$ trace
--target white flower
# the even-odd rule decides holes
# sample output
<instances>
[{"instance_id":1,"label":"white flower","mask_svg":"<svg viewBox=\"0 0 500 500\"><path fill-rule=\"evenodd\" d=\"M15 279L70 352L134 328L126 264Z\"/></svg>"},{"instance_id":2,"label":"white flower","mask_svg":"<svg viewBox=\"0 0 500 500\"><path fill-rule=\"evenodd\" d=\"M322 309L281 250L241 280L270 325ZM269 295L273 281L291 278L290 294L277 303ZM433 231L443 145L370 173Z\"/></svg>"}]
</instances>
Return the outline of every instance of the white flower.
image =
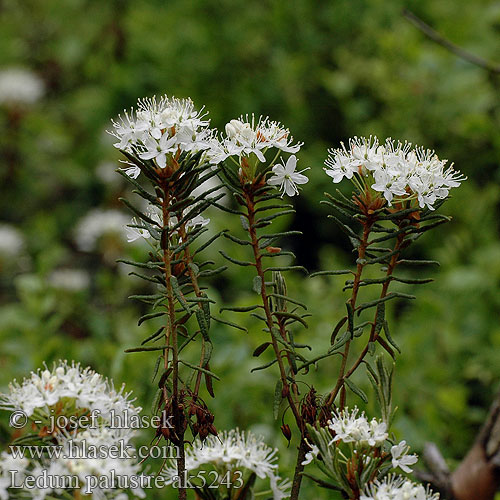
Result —
<instances>
[{"instance_id":1,"label":"white flower","mask_svg":"<svg viewBox=\"0 0 500 500\"><path fill-rule=\"evenodd\" d=\"M144 160L153 160L159 168L165 168L168 158L176 153L201 151L209 148L209 144L215 134L209 128L209 120L203 119L206 115L203 110L197 111L191 99L178 99L174 97L163 96L158 99L154 97L150 99L139 99L137 106L137 111L131 110L120 116L118 121L113 121L113 130L109 132L119 140L114 146L137 155ZM125 169L125 173L135 179L141 171L135 164Z\"/></svg>"},{"instance_id":2,"label":"white flower","mask_svg":"<svg viewBox=\"0 0 500 500\"><path fill-rule=\"evenodd\" d=\"M400 476L390 475L380 481L377 480L367 486L361 495L359 500L439 500L439 494L430 492L429 488L425 489L422 485L414 483L412 481Z\"/></svg>"},{"instance_id":3,"label":"white flower","mask_svg":"<svg viewBox=\"0 0 500 500\"><path fill-rule=\"evenodd\" d=\"M418 460L417 455L413 454L408 456L409 447L404 439L397 445L391 447L392 463L393 468L400 467L403 471L411 474L412 470L409 466L415 464Z\"/></svg>"},{"instance_id":4,"label":"white flower","mask_svg":"<svg viewBox=\"0 0 500 500\"><path fill-rule=\"evenodd\" d=\"M9 410L21 410L30 418L35 412L39 415L49 416L51 408L64 398L68 407L99 411L102 418L107 420L111 415L112 411L118 416L126 413L135 414L141 410L134 407L129 393L124 392L124 385L117 392L112 382L88 367L84 369L77 363L68 364L67 361L60 361L50 370L46 368L33 373L20 384L15 380L9 384L9 394L0 394L0 409Z\"/></svg>"},{"instance_id":5,"label":"white flower","mask_svg":"<svg viewBox=\"0 0 500 500\"><path fill-rule=\"evenodd\" d=\"M167 134L163 134L159 140L151 136L147 137L144 142L144 151L138 155L140 158L146 160L154 159L160 168L165 168L166 164L167 154L176 151L175 137L171 137Z\"/></svg>"},{"instance_id":6,"label":"white flower","mask_svg":"<svg viewBox=\"0 0 500 500\"><path fill-rule=\"evenodd\" d=\"M32 104L39 100L43 95L44 91L44 82L35 73L27 69L11 67L0 70L0 104Z\"/></svg>"},{"instance_id":7,"label":"white flower","mask_svg":"<svg viewBox=\"0 0 500 500\"><path fill-rule=\"evenodd\" d=\"M278 474L277 455L277 450L267 446L261 437L257 437L249 432L245 433L235 429L228 431L223 431L217 436L208 436L203 443L197 438L193 443L192 447L186 449L186 471L191 472L205 465L212 465L220 473L240 471L244 469L254 472L260 479L268 478L273 492L273 500L279 500L289 496L288 490L290 485L289 481L282 481ZM171 484L177 475L177 464L172 459L162 473L166 480L167 484Z\"/></svg>"},{"instance_id":8,"label":"white flower","mask_svg":"<svg viewBox=\"0 0 500 500\"><path fill-rule=\"evenodd\" d=\"M213 164L217 164L224 160L230 156L247 157L253 154L260 162L265 162L265 152L271 148L275 148L284 152L293 153L297 153L300 149L303 143L299 143L293 144L293 138L290 134L289 130L285 128L278 122L274 121L270 121L268 117L260 117L256 122L254 114L248 115L230 121L225 127L226 136L220 140L213 138L209 141L210 147L206 154L209 160Z\"/></svg>"},{"instance_id":9,"label":"white flower","mask_svg":"<svg viewBox=\"0 0 500 500\"><path fill-rule=\"evenodd\" d=\"M319 448L315 445L310 443L306 440L306 442L310 450L306 453L305 458L301 465L307 465L309 464L318 456L319 452Z\"/></svg>"},{"instance_id":10,"label":"white flower","mask_svg":"<svg viewBox=\"0 0 500 500\"><path fill-rule=\"evenodd\" d=\"M23 250L24 244L24 239L21 233L17 229L12 226L5 224L0 224L0 255L15 256Z\"/></svg>"},{"instance_id":11,"label":"white flower","mask_svg":"<svg viewBox=\"0 0 500 500\"><path fill-rule=\"evenodd\" d=\"M347 408L338 414L333 414L331 419L328 423L329 428L335 432L335 436L330 444L337 441L342 441L346 443L352 442L359 446L370 446L372 447L381 446L388 436L386 423L377 421L374 417L369 423L363 411L358 417L359 408L355 407L350 413Z\"/></svg>"},{"instance_id":12,"label":"white flower","mask_svg":"<svg viewBox=\"0 0 500 500\"><path fill-rule=\"evenodd\" d=\"M128 217L116 209L95 209L91 211L79 221L75 230L75 240L78 247L84 251L91 251L95 249L100 238L105 235L114 235L121 239L125 239L125 232L124 228L128 221Z\"/></svg>"},{"instance_id":13,"label":"white flower","mask_svg":"<svg viewBox=\"0 0 500 500\"><path fill-rule=\"evenodd\" d=\"M448 196L450 188L459 186L465 178L451 166L446 168L447 160L440 160L433 151L417 147L412 149L411 144L407 143L396 142L389 138L381 145L377 138L372 136L368 138L361 138L355 137L349 141L349 150L342 144L342 148L328 150L329 155L325 162L325 171L332 179L334 183L338 183L344 178L355 180L352 176L357 175L365 186L381 193L390 206L393 201L416 200L420 208L427 207L432 211L435 202Z\"/></svg>"},{"instance_id":14,"label":"white flower","mask_svg":"<svg viewBox=\"0 0 500 500\"><path fill-rule=\"evenodd\" d=\"M308 182L308 178L301 173L308 169L305 169L300 172L296 172L295 171L297 164L297 159L295 155L291 155L288 159L286 165L275 165L272 169L274 176L268 179L267 184L275 186L280 185L280 189L283 194L285 193L289 196L293 196L299 193L298 189L295 185L299 184L300 185Z\"/></svg>"}]
</instances>

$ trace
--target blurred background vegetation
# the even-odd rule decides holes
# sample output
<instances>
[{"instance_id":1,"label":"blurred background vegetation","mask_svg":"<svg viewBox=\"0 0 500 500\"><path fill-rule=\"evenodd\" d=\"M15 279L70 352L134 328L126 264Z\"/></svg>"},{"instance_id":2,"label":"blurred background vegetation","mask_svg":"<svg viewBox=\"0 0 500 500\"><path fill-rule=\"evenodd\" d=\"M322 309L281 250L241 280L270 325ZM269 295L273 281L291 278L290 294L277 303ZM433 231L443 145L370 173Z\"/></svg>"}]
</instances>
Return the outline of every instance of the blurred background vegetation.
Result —
<instances>
[{"instance_id":1,"label":"blurred background vegetation","mask_svg":"<svg viewBox=\"0 0 500 500\"><path fill-rule=\"evenodd\" d=\"M440 157L449 158L469 179L442 208L454 221L421 239L411 252L421 257L440 260L441 267L417 270L422 277L434 276L436 281L415 291L418 300L392 308L392 333L402 350L397 366L394 401L399 406L394 430L418 451L428 439L436 442L451 462L465 456L500 382L500 243L499 239L500 77L458 58L425 37L400 14L406 6L455 43L487 59L499 58L500 2L455 0L386 1L340 0L329 1L161 0L4 0L0 2L0 81L15 67L32 73L16 78L37 78L25 103L11 98L0 82L0 338L0 386L58 358L74 359L128 385L148 412L154 389L149 380L155 360L154 354L124 354L123 349L137 345L156 324L136 325L142 306L126 299L146 286L115 259L127 257L143 258L145 247L126 244L122 224L130 218L117 199L129 189L115 171L120 157L109 134L110 120L141 97L164 93L193 99L198 107L205 105L215 126L222 128L227 121L243 113L265 114L289 127L296 139L306 142L299 155L301 167L311 166L310 181L296 202L297 214L287 223L305 234L284 244L309 271L353 265L347 240L334 226L319 203L324 191L335 189L321 168L328 148L354 135L375 135L408 140L437 150ZM252 318L228 316L251 329L248 334L216 325L213 370L221 376L214 401L209 401L219 429L239 426L265 435L269 443L281 448L283 474L292 475L293 456L272 417L270 403L277 375L271 371L248 374L259 362L251 354L265 336ZM309 329L296 332L298 338L318 348L328 345L333 323L344 313L343 277L309 279L299 275L288 277L289 292L310 305ZM223 303L246 305L255 300L250 274L232 266L223 277L211 284L212 294ZM337 371L337 359L329 360L312 376L319 391L327 391ZM211 233L228 226L238 234L240 222L221 212L211 212ZM4 419L1 440L7 444L10 433ZM221 266L221 256L213 249L211 257Z\"/></svg>"}]
</instances>

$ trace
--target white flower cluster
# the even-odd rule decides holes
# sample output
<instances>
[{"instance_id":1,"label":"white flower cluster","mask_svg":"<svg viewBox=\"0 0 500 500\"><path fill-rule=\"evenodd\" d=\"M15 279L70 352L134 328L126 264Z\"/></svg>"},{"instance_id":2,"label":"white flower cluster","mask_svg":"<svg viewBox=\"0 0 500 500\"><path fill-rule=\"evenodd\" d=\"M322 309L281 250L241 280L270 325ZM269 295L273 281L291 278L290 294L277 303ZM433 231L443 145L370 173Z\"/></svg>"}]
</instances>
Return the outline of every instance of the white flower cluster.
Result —
<instances>
[{"instance_id":1,"label":"white flower cluster","mask_svg":"<svg viewBox=\"0 0 500 500\"><path fill-rule=\"evenodd\" d=\"M155 97L148 99L142 99L138 101L137 110L125 111L118 121L113 121L114 130L109 132L119 140L114 147L136 153L142 160L154 160L158 167L165 168L167 163L167 157L185 152L196 152L209 148L213 133L209 128L209 120L203 119L207 114L196 110L191 99L180 99L173 97L162 96L158 101ZM139 175L140 168L130 163L130 167L125 170L128 175L135 179Z\"/></svg>"},{"instance_id":2,"label":"white flower cluster","mask_svg":"<svg viewBox=\"0 0 500 500\"><path fill-rule=\"evenodd\" d=\"M248 115L230 121L225 127L225 131L226 135L220 140L214 139L211 143L210 151L206 152L211 163L217 164L232 156L243 157L247 157L253 154L257 157L260 162L266 162L264 155L269 148L275 148L284 152L293 153L297 153L303 144L300 142L292 146L293 138L290 134L289 130L285 128L278 122L272 121L267 117L260 117L256 122L254 114Z\"/></svg>"},{"instance_id":3,"label":"white flower cluster","mask_svg":"<svg viewBox=\"0 0 500 500\"><path fill-rule=\"evenodd\" d=\"M43 81L33 72L28 69L13 67L0 70L0 104L8 104L23 105L32 104L39 100L43 95L45 90Z\"/></svg>"},{"instance_id":4,"label":"white flower cluster","mask_svg":"<svg viewBox=\"0 0 500 500\"><path fill-rule=\"evenodd\" d=\"M400 476L390 475L383 480L371 483L360 496L360 500L439 500L439 494L431 492L428 488L426 490L422 485L414 483L410 480Z\"/></svg>"},{"instance_id":5,"label":"white flower cluster","mask_svg":"<svg viewBox=\"0 0 500 500\"><path fill-rule=\"evenodd\" d=\"M91 427L81 432L58 436L57 443L61 450L57 457L35 464L31 474L35 477L44 475L58 478L78 477L79 488L83 491L91 491L95 498L107 498L116 496L119 485L117 484L118 478L131 477L137 478L137 484L131 486L131 492L139 498L145 498L145 492L139 487L140 481L140 466L134 457L135 451L130 441L134 434L130 429L112 429L104 427ZM42 500L46 497L62 491L58 488L52 488L49 483L46 488L37 489L35 496L36 500ZM109 453L110 450L117 450L118 448L124 452L116 453Z\"/></svg>"},{"instance_id":6,"label":"white flower cluster","mask_svg":"<svg viewBox=\"0 0 500 500\"><path fill-rule=\"evenodd\" d=\"M269 478L274 500L280 500L289 496L289 481L281 479L277 472L276 456L277 450L266 445L261 437L256 437L251 432L244 433L236 429L222 432L217 436L209 436L203 443L197 438L194 442L192 448L186 449L186 471L193 471L205 465L213 465L219 472L248 470L253 472L261 479ZM163 474L169 482L173 482L177 474L177 466L173 461L164 469Z\"/></svg>"},{"instance_id":7,"label":"white flower cluster","mask_svg":"<svg viewBox=\"0 0 500 500\"><path fill-rule=\"evenodd\" d=\"M363 411L358 417L359 409L356 406L350 413L347 408L337 414L333 414L331 419L328 423L329 428L336 433L330 444L339 441L346 443L354 443L358 447L377 447L382 445L388 437L387 428L386 424L374 418L369 422Z\"/></svg>"},{"instance_id":8,"label":"white flower cluster","mask_svg":"<svg viewBox=\"0 0 500 500\"><path fill-rule=\"evenodd\" d=\"M25 378L20 385L16 380L9 384L9 394L0 394L0 409L9 410L22 410L29 418L36 412L41 415L50 416L50 408L62 401L66 404L74 405L74 407L91 411L98 410L103 419L109 418L112 409L116 415L133 414L140 411L140 407L135 409L129 393L124 392L124 385L118 391L114 388L113 383L88 367L83 369L78 362L70 364L66 361L60 361L51 371L47 368L31 373L31 378Z\"/></svg>"},{"instance_id":9,"label":"white flower cluster","mask_svg":"<svg viewBox=\"0 0 500 500\"><path fill-rule=\"evenodd\" d=\"M342 148L328 150L329 155L325 163L325 172L332 178L334 183L338 183L344 178L351 179L355 182L357 176L361 177L364 183L376 191L382 193L390 206L393 201L416 199L420 208L427 206L430 210L434 209L433 205L436 201L447 197L451 188L458 187L465 178L458 172L453 169L453 165L446 167L447 160L440 160L432 150L428 150L418 147L412 148L410 143L396 142L389 138L381 145L377 138L371 136L367 138L361 138L355 137L349 141L349 149L342 142Z\"/></svg>"},{"instance_id":10,"label":"white flower cluster","mask_svg":"<svg viewBox=\"0 0 500 500\"><path fill-rule=\"evenodd\" d=\"M106 235L114 235L121 239L125 239L126 234L124 229L128 222L127 216L118 210L112 209L96 209L91 211L79 221L75 230L75 240L78 247L84 251L91 251L95 249L100 238Z\"/></svg>"},{"instance_id":11,"label":"white flower cluster","mask_svg":"<svg viewBox=\"0 0 500 500\"><path fill-rule=\"evenodd\" d=\"M146 240L152 237L151 231L157 228L151 226L147 227L143 222L134 217L130 223L126 226L127 240L128 242L132 242L142 238ZM209 218L205 218L200 215L196 215L196 216L188 220L185 227L186 231L188 231L197 227L203 227L209 224L210 220ZM150 207L146 215L157 224L157 226L159 232L162 224L161 217L159 211ZM169 227L173 228L180 222L176 216L171 216L169 220ZM181 212L183 218L189 210Z\"/></svg>"}]
</instances>

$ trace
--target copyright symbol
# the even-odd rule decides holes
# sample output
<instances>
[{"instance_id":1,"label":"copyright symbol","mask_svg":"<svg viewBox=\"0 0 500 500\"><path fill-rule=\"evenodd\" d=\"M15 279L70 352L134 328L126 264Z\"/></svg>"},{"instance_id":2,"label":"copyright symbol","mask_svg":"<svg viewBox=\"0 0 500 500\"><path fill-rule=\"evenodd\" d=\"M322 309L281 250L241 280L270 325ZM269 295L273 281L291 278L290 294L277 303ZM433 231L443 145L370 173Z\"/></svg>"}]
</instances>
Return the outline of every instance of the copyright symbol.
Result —
<instances>
[{"instance_id":1,"label":"copyright symbol","mask_svg":"<svg viewBox=\"0 0 500 500\"><path fill-rule=\"evenodd\" d=\"M11 427L15 428L16 429L21 429L25 427L27 423L28 418L25 412L24 412L20 410L15 410L10 416L9 422Z\"/></svg>"}]
</instances>

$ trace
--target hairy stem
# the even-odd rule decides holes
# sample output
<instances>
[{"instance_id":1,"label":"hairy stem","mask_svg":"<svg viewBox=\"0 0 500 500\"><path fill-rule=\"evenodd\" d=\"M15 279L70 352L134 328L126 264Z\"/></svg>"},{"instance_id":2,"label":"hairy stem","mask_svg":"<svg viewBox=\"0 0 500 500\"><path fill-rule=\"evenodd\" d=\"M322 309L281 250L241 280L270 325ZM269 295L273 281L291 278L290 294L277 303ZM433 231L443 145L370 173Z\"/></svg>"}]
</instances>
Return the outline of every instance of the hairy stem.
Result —
<instances>
[{"instance_id":1,"label":"hairy stem","mask_svg":"<svg viewBox=\"0 0 500 500\"><path fill-rule=\"evenodd\" d=\"M172 349L172 407L175 433L179 448L177 463L178 475L180 479L178 494L179 500L185 500L187 496L186 490L183 486L183 479L185 475L184 429L182 423L182 410L180 410L179 391L179 377L178 344L175 307L175 297L173 291L171 280L172 276L171 263L172 258L169 247L169 236L168 231L170 219L170 215L168 207L170 202L168 194L168 186L161 185L164 195L161 201L162 205L163 225L162 244L168 307L168 315L169 319L165 335L166 337L166 345L171 345ZM166 371L169 366L169 349L164 350L164 367ZM164 385L164 399L167 400L167 390Z\"/></svg>"},{"instance_id":2,"label":"hairy stem","mask_svg":"<svg viewBox=\"0 0 500 500\"><path fill-rule=\"evenodd\" d=\"M346 374L344 378L348 378L353 374L363 361L368 352L370 343L377 340L378 336L375 332L376 326L376 317L372 323L368 344L367 344L355 362ZM389 278L393 273L399 257L401 246L406 235L402 233L398 235L394 248L394 253L391 259L386 272L386 277ZM387 294L391 280L387 279L383 284L379 299L385 298Z\"/></svg>"},{"instance_id":3,"label":"hairy stem","mask_svg":"<svg viewBox=\"0 0 500 500\"><path fill-rule=\"evenodd\" d=\"M362 239L358 248L358 256L356 273L354 279L351 296L349 302L353 312L354 312L364 266L363 259L365 258L366 250L369 244L368 240L372 226L374 222L365 221L364 223ZM342 390L341 396L340 409L344 408L345 402L345 387L344 389L345 373L350 348L352 340L348 340L345 345L342 360L336 385L330 394L327 400L327 406L331 406L334 402L340 390Z\"/></svg>"},{"instance_id":4,"label":"hairy stem","mask_svg":"<svg viewBox=\"0 0 500 500\"><path fill-rule=\"evenodd\" d=\"M296 467L292 487L291 500L297 500L301 484L304 458L307 445L304 441L304 423L300 411L297 388L295 383L292 384L292 391L288 381L285 368L279 346L272 332L275 327L271 311L269 305L265 282L265 276L262 264L262 258L255 226L255 202L251 194L246 194L245 198L247 206L247 214L249 226L248 230L250 234L257 274L260 277L261 285L260 293L273 348L278 364L280 373L280 377L285 391L288 402L295 418L296 423L301 435ZM287 341L285 328L280 329L280 334L285 336ZM293 370L290 369L290 377L294 378Z\"/></svg>"}]
</instances>

